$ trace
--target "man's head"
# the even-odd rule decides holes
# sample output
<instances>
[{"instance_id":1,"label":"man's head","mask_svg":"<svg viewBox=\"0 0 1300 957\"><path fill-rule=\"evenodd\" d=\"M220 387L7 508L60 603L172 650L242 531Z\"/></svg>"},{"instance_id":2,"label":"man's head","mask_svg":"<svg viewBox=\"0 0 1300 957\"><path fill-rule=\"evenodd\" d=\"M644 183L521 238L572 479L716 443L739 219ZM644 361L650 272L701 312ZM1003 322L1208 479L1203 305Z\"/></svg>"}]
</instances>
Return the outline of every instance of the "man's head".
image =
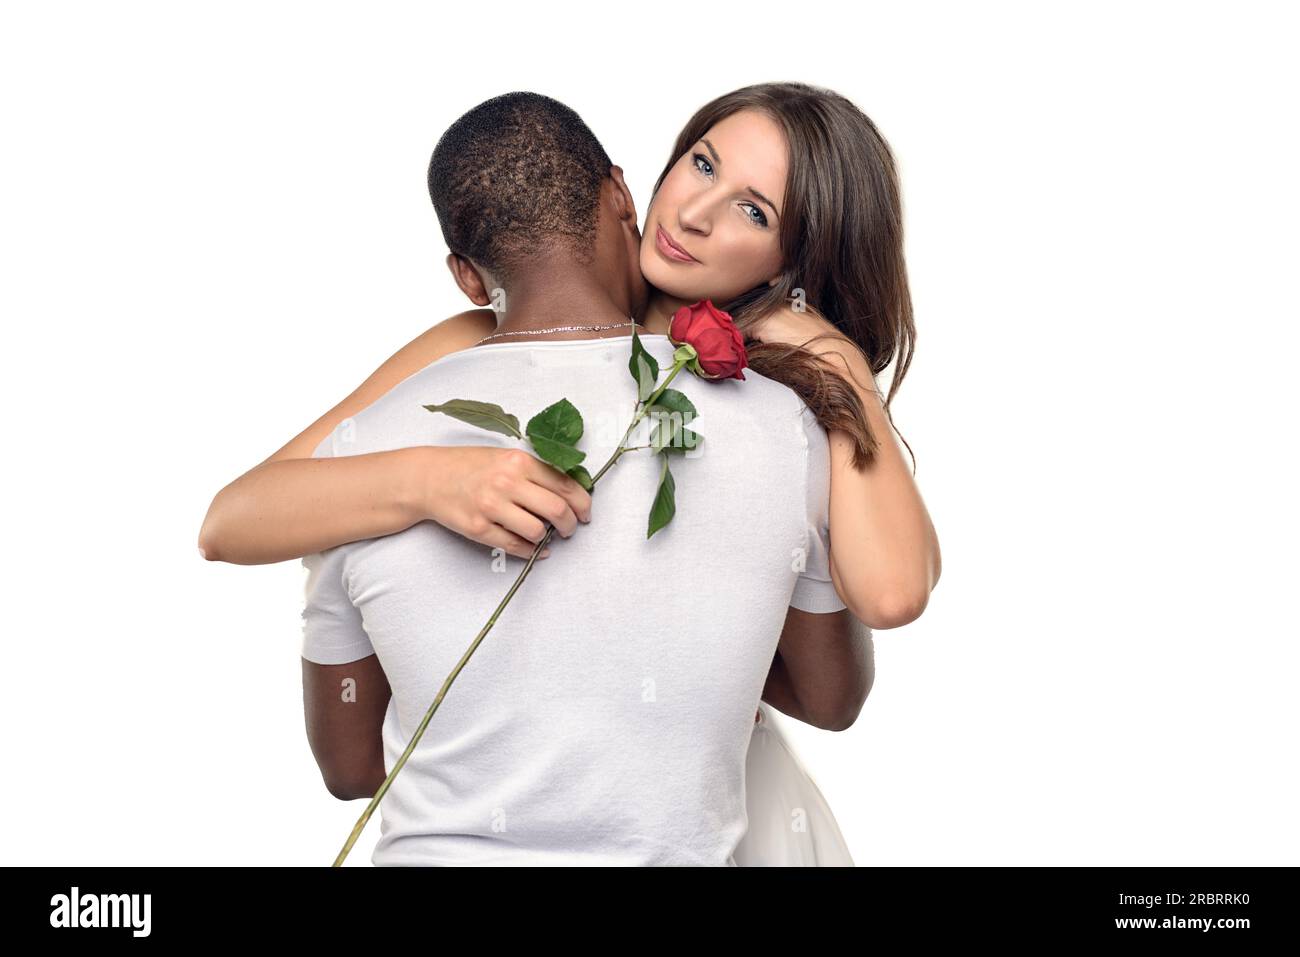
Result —
<instances>
[{"instance_id":1,"label":"man's head","mask_svg":"<svg viewBox=\"0 0 1300 957\"><path fill-rule=\"evenodd\" d=\"M506 288L543 270L551 275L558 266L589 271L612 295L643 303L646 289L639 268L640 237L634 205L619 168L613 166L604 148L576 112L556 100L532 92L512 92L487 100L460 117L437 142L428 170L428 189L449 250L448 264L459 285L476 304L487 305L493 285Z\"/></svg>"}]
</instances>

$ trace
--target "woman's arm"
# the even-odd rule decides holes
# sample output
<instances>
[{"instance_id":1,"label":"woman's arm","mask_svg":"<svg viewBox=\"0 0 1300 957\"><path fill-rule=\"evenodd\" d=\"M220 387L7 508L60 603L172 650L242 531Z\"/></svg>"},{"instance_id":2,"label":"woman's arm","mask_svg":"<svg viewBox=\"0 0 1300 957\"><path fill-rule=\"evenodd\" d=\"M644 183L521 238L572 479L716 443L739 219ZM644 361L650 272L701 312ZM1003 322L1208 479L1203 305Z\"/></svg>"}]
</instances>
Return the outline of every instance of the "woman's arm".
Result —
<instances>
[{"instance_id":1,"label":"woman's arm","mask_svg":"<svg viewBox=\"0 0 1300 957\"><path fill-rule=\"evenodd\" d=\"M260 564L289 560L349 542L392 534L428 518L471 540L527 560L551 523L564 538L572 535L579 521L590 521L591 496L578 482L523 450L491 446L421 446L336 458L312 459L312 451L343 419L364 409L403 380L445 355L468 347L483 337L491 310L471 310L440 323L395 354L356 391L274 455L217 493L198 537L203 557L238 564Z\"/></svg>"},{"instance_id":2,"label":"woman's arm","mask_svg":"<svg viewBox=\"0 0 1300 957\"><path fill-rule=\"evenodd\" d=\"M829 433L831 480L829 526L831 530L830 568L832 580L843 600L869 628L892 629L911 623L923 613L941 574L941 553L935 529L887 415L869 367L858 349L847 343L835 349L862 400L874 435L881 439L874 460L859 472L852 464L854 444L850 436L836 429Z\"/></svg>"},{"instance_id":3,"label":"woman's arm","mask_svg":"<svg viewBox=\"0 0 1300 957\"><path fill-rule=\"evenodd\" d=\"M891 629L910 623L922 614L941 573L941 556L936 532L887 415L869 366L858 349L826 320L811 310L799 314L786 308L758 329L761 340L801 344L827 331L835 336L808 343L808 348L821 355L828 366L848 378L858 392L879 445L873 461L861 472L852 466L854 443L847 433L833 429L828 435L831 459L831 497L829 523L831 534L830 575L839 595L856 617L870 628Z\"/></svg>"},{"instance_id":4,"label":"woman's arm","mask_svg":"<svg viewBox=\"0 0 1300 957\"><path fill-rule=\"evenodd\" d=\"M445 355L466 348L489 333L496 323L492 310L478 309L457 314L430 328L385 361L357 389L275 453L219 491L210 505L199 535L199 549L205 559L244 564L259 564L293 559L344 543L400 531L419 521L419 478L431 455L426 447L334 459L312 459L313 450L346 418L360 412L412 374Z\"/></svg>"}]
</instances>

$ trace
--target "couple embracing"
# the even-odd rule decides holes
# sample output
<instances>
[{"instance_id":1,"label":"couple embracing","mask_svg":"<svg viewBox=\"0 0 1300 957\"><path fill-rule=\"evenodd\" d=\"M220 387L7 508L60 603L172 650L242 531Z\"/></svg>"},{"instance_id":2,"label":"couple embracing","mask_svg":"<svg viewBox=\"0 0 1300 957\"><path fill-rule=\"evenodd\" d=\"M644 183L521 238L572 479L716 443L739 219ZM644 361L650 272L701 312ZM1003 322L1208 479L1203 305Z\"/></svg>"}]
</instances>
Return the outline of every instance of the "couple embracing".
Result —
<instances>
[{"instance_id":1,"label":"couple embracing","mask_svg":"<svg viewBox=\"0 0 1300 957\"><path fill-rule=\"evenodd\" d=\"M772 710L823 729L843 730L857 720L873 681L872 633L919 617L939 576L939 544L872 377L896 361L891 400L908 365L915 336L902 247L901 200L892 152L869 119L844 96L799 83L744 87L706 104L686 123L652 192L642 225L622 172L574 110L538 93L505 93L470 109L438 140L427 179L455 282L477 308L443 320L398 351L346 399L268 459L217 493L199 535L203 557L247 565L301 558L308 571L301 654L309 741L330 793L343 800L372 797L401 757L435 695L539 541L554 529L548 550L464 669L381 802L375 865L852 865L832 811L775 723ZM675 522L648 538L644 515L661 473L631 452L595 494L506 436L425 409L465 397L532 414L563 396L584 412L625 416L637 398L627 367L633 330L661 368L671 366L683 323L720 310L743 342L744 372L691 393L706 442L679 464ZM620 436L596 430L586 438L588 461L605 462Z\"/></svg>"}]
</instances>

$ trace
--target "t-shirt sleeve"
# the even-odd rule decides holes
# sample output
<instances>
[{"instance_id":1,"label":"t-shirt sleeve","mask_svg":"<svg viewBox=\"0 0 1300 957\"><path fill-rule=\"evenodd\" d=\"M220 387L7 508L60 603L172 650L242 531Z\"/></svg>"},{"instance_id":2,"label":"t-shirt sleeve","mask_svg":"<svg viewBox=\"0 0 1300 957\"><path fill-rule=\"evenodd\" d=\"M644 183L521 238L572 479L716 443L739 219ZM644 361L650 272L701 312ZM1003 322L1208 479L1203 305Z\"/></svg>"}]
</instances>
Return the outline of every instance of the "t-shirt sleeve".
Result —
<instances>
[{"instance_id":1,"label":"t-shirt sleeve","mask_svg":"<svg viewBox=\"0 0 1300 957\"><path fill-rule=\"evenodd\" d=\"M347 571L345 562L348 546L343 545L305 556L301 561L308 573L305 588L305 604L302 612L303 628L300 656L316 664L342 664L358 660L375 654L360 613L353 603L347 585ZM314 459L333 457L337 430L319 444L313 454ZM346 429L349 423L343 423L339 428Z\"/></svg>"},{"instance_id":2,"label":"t-shirt sleeve","mask_svg":"<svg viewBox=\"0 0 1300 957\"><path fill-rule=\"evenodd\" d=\"M812 613L828 613L840 611L847 607L838 594L831 578L829 516L830 492L830 448L826 433L814 413L800 400L799 423L806 445L806 504L807 520L802 570L798 574L789 604L795 608Z\"/></svg>"},{"instance_id":3,"label":"t-shirt sleeve","mask_svg":"<svg viewBox=\"0 0 1300 957\"><path fill-rule=\"evenodd\" d=\"M302 562L308 571L305 593L305 605L302 613L303 625L301 656L309 661L320 664L343 664L367 657L375 653L359 611L353 603L346 587L344 560L346 545L303 557Z\"/></svg>"}]
</instances>

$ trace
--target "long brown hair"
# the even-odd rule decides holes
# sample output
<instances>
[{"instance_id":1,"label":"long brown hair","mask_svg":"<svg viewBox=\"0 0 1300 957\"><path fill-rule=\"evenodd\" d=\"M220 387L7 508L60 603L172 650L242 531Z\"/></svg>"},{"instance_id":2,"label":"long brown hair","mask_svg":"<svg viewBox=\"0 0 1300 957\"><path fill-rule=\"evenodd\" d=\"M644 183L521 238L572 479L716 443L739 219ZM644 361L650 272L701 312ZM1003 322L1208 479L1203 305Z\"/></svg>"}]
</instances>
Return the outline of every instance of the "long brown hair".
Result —
<instances>
[{"instance_id":1,"label":"long brown hair","mask_svg":"<svg viewBox=\"0 0 1300 957\"><path fill-rule=\"evenodd\" d=\"M832 91L794 81L750 85L713 99L694 114L679 134L670 157L654 186L655 193L677 160L716 123L743 109L761 110L783 128L790 155L779 237L784 267L775 285L763 284L718 307L730 313L745 338L750 368L795 390L827 431L841 429L855 440L853 466L861 470L873 459L878 446L860 398L849 381L806 348L754 341L745 330L791 302L802 300L860 349L874 376L901 356L883 406L892 427L890 404L910 365L916 335L903 249L901 190L892 151L871 120L848 99Z\"/></svg>"}]
</instances>

